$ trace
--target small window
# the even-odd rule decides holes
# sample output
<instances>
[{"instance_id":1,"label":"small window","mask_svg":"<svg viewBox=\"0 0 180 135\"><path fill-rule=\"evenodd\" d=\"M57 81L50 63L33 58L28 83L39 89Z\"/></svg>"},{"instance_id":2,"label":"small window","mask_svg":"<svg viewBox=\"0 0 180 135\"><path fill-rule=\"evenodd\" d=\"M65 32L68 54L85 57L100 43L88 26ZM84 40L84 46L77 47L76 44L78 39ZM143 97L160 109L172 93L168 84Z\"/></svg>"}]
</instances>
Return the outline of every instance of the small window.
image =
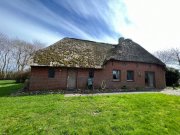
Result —
<instances>
[{"instance_id":1,"label":"small window","mask_svg":"<svg viewBox=\"0 0 180 135\"><path fill-rule=\"evenodd\" d=\"M127 71L127 81L134 81L134 71Z\"/></svg>"},{"instance_id":2,"label":"small window","mask_svg":"<svg viewBox=\"0 0 180 135\"><path fill-rule=\"evenodd\" d=\"M54 78L55 76L55 69L53 68L49 68L48 73L48 77L50 78Z\"/></svg>"},{"instance_id":3,"label":"small window","mask_svg":"<svg viewBox=\"0 0 180 135\"><path fill-rule=\"evenodd\" d=\"M113 80L118 81L120 81L120 70L113 70L112 75L113 73Z\"/></svg>"},{"instance_id":4,"label":"small window","mask_svg":"<svg viewBox=\"0 0 180 135\"><path fill-rule=\"evenodd\" d=\"M90 78L94 78L94 71L95 70L91 69L89 71L89 76Z\"/></svg>"}]
</instances>

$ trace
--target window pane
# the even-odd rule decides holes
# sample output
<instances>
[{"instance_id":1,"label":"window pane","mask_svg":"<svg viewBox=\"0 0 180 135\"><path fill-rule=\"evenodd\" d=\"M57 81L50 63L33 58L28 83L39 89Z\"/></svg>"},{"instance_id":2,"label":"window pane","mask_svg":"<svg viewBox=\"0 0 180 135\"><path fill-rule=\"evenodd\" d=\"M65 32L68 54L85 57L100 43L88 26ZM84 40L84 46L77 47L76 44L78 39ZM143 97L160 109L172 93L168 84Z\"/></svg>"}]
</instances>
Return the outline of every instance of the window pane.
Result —
<instances>
[{"instance_id":1,"label":"window pane","mask_svg":"<svg viewBox=\"0 0 180 135\"><path fill-rule=\"evenodd\" d=\"M48 77L50 78L54 78L55 74L55 69L53 68L49 68L48 73Z\"/></svg>"},{"instance_id":2,"label":"window pane","mask_svg":"<svg viewBox=\"0 0 180 135\"><path fill-rule=\"evenodd\" d=\"M132 80L130 81L134 80L134 71L127 71L127 80Z\"/></svg>"},{"instance_id":3,"label":"window pane","mask_svg":"<svg viewBox=\"0 0 180 135\"><path fill-rule=\"evenodd\" d=\"M90 70L89 73L89 77L92 78L94 77L94 70Z\"/></svg>"},{"instance_id":4,"label":"window pane","mask_svg":"<svg viewBox=\"0 0 180 135\"><path fill-rule=\"evenodd\" d=\"M120 78L120 71L118 70L113 70L113 80L119 80Z\"/></svg>"}]
</instances>

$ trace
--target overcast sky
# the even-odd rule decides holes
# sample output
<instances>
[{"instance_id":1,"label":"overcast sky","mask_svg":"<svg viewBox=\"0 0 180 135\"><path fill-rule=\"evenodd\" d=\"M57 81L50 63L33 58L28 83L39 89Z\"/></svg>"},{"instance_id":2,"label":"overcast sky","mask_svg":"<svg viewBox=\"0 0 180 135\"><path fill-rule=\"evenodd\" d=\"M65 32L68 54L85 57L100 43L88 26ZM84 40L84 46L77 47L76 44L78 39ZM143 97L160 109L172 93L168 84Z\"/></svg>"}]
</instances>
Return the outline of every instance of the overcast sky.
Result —
<instances>
[{"instance_id":1,"label":"overcast sky","mask_svg":"<svg viewBox=\"0 0 180 135\"><path fill-rule=\"evenodd\" d=\"M119 37L129 38L138 43L146 49L151 52L173 47L180 47L180 0L0 0L0 31L11 37L17 37L26 41L39 40L46 43L49 45L65 37L71 37L104 42L113 43L117 43Z\"/></svg>"}]
</instances>

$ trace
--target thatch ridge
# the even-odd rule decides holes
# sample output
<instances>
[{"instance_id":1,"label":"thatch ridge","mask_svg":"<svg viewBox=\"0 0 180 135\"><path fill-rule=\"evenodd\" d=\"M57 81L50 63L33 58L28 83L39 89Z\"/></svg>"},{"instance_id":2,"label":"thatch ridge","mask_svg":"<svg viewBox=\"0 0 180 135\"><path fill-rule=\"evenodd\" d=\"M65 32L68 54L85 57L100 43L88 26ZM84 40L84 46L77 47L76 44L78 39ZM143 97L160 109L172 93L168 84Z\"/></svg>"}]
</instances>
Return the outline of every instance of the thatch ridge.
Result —
<instances>
[{"instance_id":1,"label":"thatch ridge","mask_svg":"<svg viewBox=\"0 0 180 135\"><path fill-rule=\"evenodd\" d=\"M78 39L72 38L63 38L63 39L47 47L36 52L33 58L31 65L33 66L37 65L38 66L58 66L67 67L88 68L101 68L105 61L107 61L113 59L121 61L125 61L140 62L156 64L165 66L164 65L164 63L163 63L158 59L138 44L129 39L122 39L120 43L118 45L85 40Z\"/></svg>"}]
</instances>

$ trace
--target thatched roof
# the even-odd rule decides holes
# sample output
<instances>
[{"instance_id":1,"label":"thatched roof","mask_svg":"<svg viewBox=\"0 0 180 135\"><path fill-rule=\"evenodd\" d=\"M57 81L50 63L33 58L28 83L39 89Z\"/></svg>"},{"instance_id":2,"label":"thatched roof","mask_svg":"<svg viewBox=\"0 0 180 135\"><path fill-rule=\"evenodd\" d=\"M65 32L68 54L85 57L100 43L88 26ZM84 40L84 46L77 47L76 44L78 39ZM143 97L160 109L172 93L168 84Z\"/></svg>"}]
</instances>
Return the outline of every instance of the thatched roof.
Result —
<instances>
[{"instance_id":1,"label":"thatched roof","mask_svg":"<svg viewBox=\"0 0 180 135\"><path fill-rule=\"evenodd\" d=\"M121 38L118 45L114 46L114 48L112 48L106 59L106 60L115 59L113 60L126 61L137 62L148 63L161 65L165 65L164 63L150 53L141 46L138 44L129 39L125 39Z\"/></svg>"},{"instance_id":2,"label":"thatched roof","mask_svg":"<svg viewBox=\"0 0 180 135\"><path fill-rule=\"evenodd\" d=\"M107 61L112 59L116 60L125 61L141 62L148 63L152 63L160 65L165 65L161 61L148 52L146 50L136 43L128 39L124 40L123 38L120 38L119 43L118 45L103 43L77 39L71 38L65 38L48 47L40 50L35 53L32 60L31 65L32 66L53 66L72 67L93 68L102 68L103 63Z\"/></svg>"}]
</instances>

